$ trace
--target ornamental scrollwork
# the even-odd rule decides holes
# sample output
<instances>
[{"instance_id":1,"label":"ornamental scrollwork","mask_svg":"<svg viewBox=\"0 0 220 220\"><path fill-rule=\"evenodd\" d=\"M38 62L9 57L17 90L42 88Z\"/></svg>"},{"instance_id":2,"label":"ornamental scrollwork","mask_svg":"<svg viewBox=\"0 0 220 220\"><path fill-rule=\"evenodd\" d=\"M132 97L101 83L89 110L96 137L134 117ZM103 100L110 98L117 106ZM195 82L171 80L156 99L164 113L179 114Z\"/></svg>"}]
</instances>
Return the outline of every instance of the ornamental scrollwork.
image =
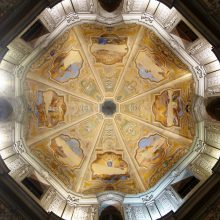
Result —
<instances>
[{"instance_id":1,"label":"ornamental scrollwork","mask_svg":"<svg viewBox=\"0 0 220 220\"><path fill-rule=\"evenodd\" d=\"M198 78L202 79L203 78L207 75L206 74L205 70L203 66L196 66L195 65L194 70Z\"/></svg>"},{"instance_id":2,"label":"ornamental scrollwork","mask_svg":"<svg viewBox=\"0 0 220 220\"><path fill-rule=\"evenodd\" d=\"M149 194L145 196L142 198L142 202L143 201L145 205L153 200L154 198L153 194Z\"/></svg>"},{"instance_id":3,"label":"ornamental scrollwork","mask_svg":"<svg viewBox=\"0 0 220 220\"><path fill-rule=\"evenodd\" d=\"M148 13L144 13L141 17L141 20L145 23L150 24L148 25L152 25L152 24L154 20L154 19L153 15L152 15Z\"/></svg>"},{"instance_id":4,"label":"ornamental scrollwork","mask_svg":"<svg viewBox=\"0 0 220 220\"><path fill-rule=\"evenodd\" d=\"M71 206L76 206L78 204L79 200L79 199L71 195L68 195L67 199L67 203Z\"/></svg>"},{"instance_id":5,"label":"ornamental scrollwork","mask_svg":"<svg viewBox=\"0 0 220 220\"><path fill-rule=\"evenodd\" d=\"M194 151L199 153L203 151L205 149L206 145L206 143L201 140L199 140L198 143L197 143L195 148Z\"/></svg>"},{"instance_id":6,"label":"ornamental scrollwork","mask_svg":"<svg viewBox=\"0 0 220 220\"><path fill-rule=\"evenodd\" d=\"M14 150L19 154L25 153L26 151L23 144L22 145L22 140L18 140L20 141L15 142L13 146Z\"/></svg>"},{"instance_id":7,"label":"ornamental scrollwork","mask_svg":"<svg viewBox=\"0 0 220 220\"><path fill-rule=\"evenodd\" d=\"M66 20L68 24L71 24L77 21L78 19L79 21L79 17L78 14L74 13L75 12L70 12L70 13L66 15Z\"/></svg>"}]
</instances>

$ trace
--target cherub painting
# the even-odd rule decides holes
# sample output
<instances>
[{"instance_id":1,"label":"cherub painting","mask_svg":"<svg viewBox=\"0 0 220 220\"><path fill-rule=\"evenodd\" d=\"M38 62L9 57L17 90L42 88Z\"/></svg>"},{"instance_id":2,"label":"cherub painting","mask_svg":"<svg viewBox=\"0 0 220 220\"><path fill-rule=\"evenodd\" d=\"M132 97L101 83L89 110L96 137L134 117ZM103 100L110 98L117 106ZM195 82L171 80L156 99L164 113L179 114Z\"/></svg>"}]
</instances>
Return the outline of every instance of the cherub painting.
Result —
<instances>
[{"instance_id":1,"label":"cherub painting","mask_svg":"<svg viewBox=\"0 0 220 220\"><path fill-rule=\"evenodd\" d=\"M155 121L159 122L163 125L167 127L176 126L180 127L180 118L183 116L184 112L184 108L180 90L176 90L168 89L164 91L159 95L155 95L155 101L152 108L155 117Z\"/></svg>"},{"instance_id":2,"label":"cherub painting","mask_svg":"<svg viewBox=\"0 0 220 220\"><path fill-rule=\"evenodd\" d=\"M121 37L116 35L110 34L104 34L98 37L92 37L91 40L92 41L91 50L92 55L95 57L97 63L102 63L107 65L111 65L122 62L124 57L128 52L128 48L127 44L128 38L126 37Z\"/></svg>"},{"instance_id":3,"label":"cherub painting","mask_svg":"<svg viewBox=\"0 0 220 220\"><path fill-rule=\"evenodd\" d=\"M155 134L148 137L145 137L140 140L138 144L138 147L136 151L136 155L135 157L139 165L139 166L148 168L149 166L161 164L166 156L166 151L168 147L167 140L167 139L163 137L158 134Z\"/></svg>"},{"instance_id":4,"label":"cherub painting","mask_svg":"<svg viewBox=\"0 0 220 220\"><path fill-rule=\"evenodd\" d=\"M61 135L57 137L52 139L51 142L50 148L52 149L54 156L62 165L70 167L72 169L80 166L84 156L82 149L80 148L80 144L78 140L70 137L66 135Z\"/></svg>"},{"instance_id":5,"label":"cherub painting","mask_svg":"<svg viewBox=\"0 0 220 220\"><path fill-rule=\"evenodd\" d=\"M64 101L64 97L62 96L57 95L57 93L53 91L49 90L50 91L38 91L35 103L35 115L37 118L39 127L46 127L50 128L55 126L60 122L64 121L64 116L66 112L66 105Z\"/></svg>"},{"instance_id":6,"label":"cherub painting","mask_svg":"<svg viewBox=\"0 0 220 220\"><path fill-rule=\"evenodd\" d=\"M67 53L62 53L56 57L53 63L52 69L50 70L50 74L52 79L58 81L56 82L64 83L72 79L74 79L78 77L83 64L83 61L79 51L72 50Z\"/></svg>"}]
</instances>

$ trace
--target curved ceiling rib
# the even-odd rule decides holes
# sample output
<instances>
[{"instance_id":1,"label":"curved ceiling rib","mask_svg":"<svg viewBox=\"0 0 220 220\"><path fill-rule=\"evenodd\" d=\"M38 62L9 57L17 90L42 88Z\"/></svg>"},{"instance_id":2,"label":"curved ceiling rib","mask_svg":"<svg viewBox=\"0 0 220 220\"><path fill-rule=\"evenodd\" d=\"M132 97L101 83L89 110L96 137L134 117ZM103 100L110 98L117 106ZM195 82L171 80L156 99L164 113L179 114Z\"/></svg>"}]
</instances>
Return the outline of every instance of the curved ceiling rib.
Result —
<instances>
[{"instance_id":1,"label":"curved ceiling rib","mask_svg":"<svg viewBox=\"0 0 220 220\"><path fill-rule=\"evenodd\" d=\"M141 37L142 37L142 34L144 27L140 27L139 31L138 32L135 40L132 47L131 46L131 50L130 55L126 64L125 65L124 70L121 75L121 77L120 77L116 86L116 87L114 95L115 97L117 93L122 81L123 81L124 75L125 75L130 63L134 57L136 51Z\"/></svg>"},{"instance_id":2,"label":"curved ceiling rib","mask_svg":"<svg viewBox=\"0 0 220 220\"><path fill-rule=\"evenodd\" d=\"M95 72L94 68L91 61L89 57L88 44L85 40L83 36L80 32L76 26L75 31L76 35L78 40L80 43L82 50L83 48L84 53L89 65L92 72L98 85L99 85L100 90L102 91L102 94L104 94L104 89L102 84L100 80Z\"/></svg>"}]
</instances>

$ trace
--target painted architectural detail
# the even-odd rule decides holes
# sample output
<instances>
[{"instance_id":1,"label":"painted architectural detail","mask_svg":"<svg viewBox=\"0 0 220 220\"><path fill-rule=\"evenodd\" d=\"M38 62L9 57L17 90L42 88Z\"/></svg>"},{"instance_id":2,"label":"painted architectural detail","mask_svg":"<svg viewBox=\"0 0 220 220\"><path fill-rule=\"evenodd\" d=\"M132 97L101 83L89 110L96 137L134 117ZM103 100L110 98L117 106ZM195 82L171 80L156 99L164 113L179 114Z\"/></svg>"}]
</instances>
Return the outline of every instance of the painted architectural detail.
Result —
<instances>
[{"instance_id":1,"label":"painted architectural detail","mask_svg":"<svg viewBox=\"0 0 220 220\"><path fill-rule=\"evenodd\" d=\"M200 167L204 169L204 171L210 174L212 173L212 168L214 165L216 161L215 159L214 162L211 158L208 160L207 161L207 157L203 155L202 155L196 160L195 164ZM211 160L213 161L210 161Z\"/></svg>"},{"instance_id":2,"label":"painted architectural detail","mask_svg":"<svg viewBox=\"0 0 220 220\"><path fill-rule=\"evenodd\" d=\"M220 75L213 75L215 76L211 75L212 76L208 75L207 76L207 87L209 88L210 87L219 86L220 82Z\"/></svg>"},{"instance_id":3,"label":"painted architectural detail","mask_svg":"<svg viewBox=\"0 0 220 220\"><path fill-rule=\"evenodd\" d=\"M174 208L169 198L168 196L167 198L167 196L165 193L160 196L159 197L157 200L157 205L162 215L164 215L171 211L172 210L174 210Z\"/></svg>"},{"instance_id":4,"label":"painted architectural detail","mask_svg":"<svg viewBox=\"0 0 220 220\"><path fill-rule=\"evenodd\" d=\"M32 172L33 172L34 168L29 165L25 166L24 166L16 176L15 178L18 180L22 180L23 179L27 176Z\"/></svg>"},{"instance_id":5,"label":"painted architectural detail","mask_svg":"<svg viewBox=\"0 0 220 220\"><path fill-rule=\"evenodd\" d=\"M212 88L214 89L208 88L206 92L207 95L210 96L215 95L220 93L220 88Z\"/></svg>"}]
</instances>

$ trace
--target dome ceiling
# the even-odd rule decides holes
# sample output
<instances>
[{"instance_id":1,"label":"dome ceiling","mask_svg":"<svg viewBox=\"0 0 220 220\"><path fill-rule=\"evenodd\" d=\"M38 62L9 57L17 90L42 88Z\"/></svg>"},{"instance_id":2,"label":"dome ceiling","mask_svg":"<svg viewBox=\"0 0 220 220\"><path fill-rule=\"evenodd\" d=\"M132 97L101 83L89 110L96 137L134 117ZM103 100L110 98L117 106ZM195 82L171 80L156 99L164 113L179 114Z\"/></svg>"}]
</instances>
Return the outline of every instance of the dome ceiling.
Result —
<instances>
[{"instance_id":1,"label":"dome ceiling","mask_svg":"<svg viewBox=\"0 0 220 220\"><path fill-rule=\"evenodd\" d=\"M26 76L26 96L29 108L29 119L25 130L27 146L31 155L35 158L62 183L69 189L78 193L88 194L102 192L106 190L116 190L125 193L136 193L143 192L152 187L189 151L194 135L194 125L190 111L194 92L192 76L188 68L160 39L153 31L139 25L121 25L113 27L107 27L90 24L84 24L73 27L61 35L31 64Z\"/></svg>"}]
</instances>

